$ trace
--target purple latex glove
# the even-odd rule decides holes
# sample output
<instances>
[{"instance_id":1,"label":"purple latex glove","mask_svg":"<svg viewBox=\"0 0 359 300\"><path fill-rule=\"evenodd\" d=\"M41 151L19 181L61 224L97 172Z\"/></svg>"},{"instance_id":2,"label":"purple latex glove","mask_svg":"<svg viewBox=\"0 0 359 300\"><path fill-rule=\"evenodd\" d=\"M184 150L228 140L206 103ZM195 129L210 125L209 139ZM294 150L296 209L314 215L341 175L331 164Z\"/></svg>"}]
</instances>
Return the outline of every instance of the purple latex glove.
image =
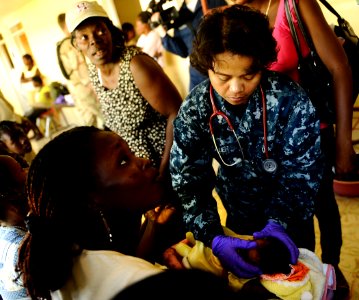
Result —
<instances>
[{"instance_id":1,"label":"purple latex glove","mask_svg":"<svg viewBox=\"0 0 359 300\"><path fill-rule=\"evenodd\" d=\"M299 253L299 249L298 248L288 235L283 227L279 224L273 221L269 221L263 230L258 232L253 233L253 237L256 239L260 239L270 237L275 238L281 241L288 249L290 253L291 260L291 264L296 264L298 260Z\"/></svg>"},{"instance_id":2,"label":"purple latex glove","mask_svg":"<svg viewBox=\"0 0 359 300\"><path fill-rule=\"evenodd\" d=\"M262 271L257 267L248 263L239 255L238 250L243 249L248 250L256 247L257 245L255 241L242 240L238 238L226 236L219 235L214 238L212 242L212 250L214 255L217 256L224 268L230 271L235 275L241 278L251 278L262 274Z\"/></svg>"}]
</instances>

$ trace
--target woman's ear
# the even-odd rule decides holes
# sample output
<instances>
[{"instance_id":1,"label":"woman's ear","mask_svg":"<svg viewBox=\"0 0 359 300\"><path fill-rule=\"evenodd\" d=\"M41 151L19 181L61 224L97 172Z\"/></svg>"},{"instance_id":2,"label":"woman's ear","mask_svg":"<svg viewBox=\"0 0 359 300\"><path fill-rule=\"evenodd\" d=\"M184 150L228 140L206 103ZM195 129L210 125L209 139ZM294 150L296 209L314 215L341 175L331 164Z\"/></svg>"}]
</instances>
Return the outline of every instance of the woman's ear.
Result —
<instances>
[{"instance_id":1,"label":"woman's ear","mask_svg":"<svg viewBox=\"0 0 359 300\"><path fill-rule=\"evenodd\" d=\"M75 40L72 42L72 44L77 51L81 52L81 51L78 46Z\"/></svg>"},{"instance_id":2,"label":"woman's ear","mask_svg":"<svg viewBox=\"0 0 359 300\"><path fill-rule=\"evenodd\" d=\"M71 34L71 43L75 49L76 49L81 52L81 51L78 46L76 42L76 40L74 34Z\"/></svg>"}]
</instances>

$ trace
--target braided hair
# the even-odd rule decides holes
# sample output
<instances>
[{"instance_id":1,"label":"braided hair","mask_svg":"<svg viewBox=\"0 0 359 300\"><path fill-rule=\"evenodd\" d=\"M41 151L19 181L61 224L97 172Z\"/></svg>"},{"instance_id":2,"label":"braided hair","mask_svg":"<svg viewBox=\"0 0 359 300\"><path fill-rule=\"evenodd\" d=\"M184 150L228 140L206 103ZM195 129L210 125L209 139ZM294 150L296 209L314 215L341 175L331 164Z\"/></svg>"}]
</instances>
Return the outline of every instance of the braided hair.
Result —
<instances>
[{"instance_id":1,"label":"braided hair","mask_svg":"<svg viewBox=\"0 0 359 300\"><path fill-rule=\"evenodd\" d=\"M64 132L49 142L42 148L34 159L29 169L26 187L30 212L26 222L28 232L20 248L18 268L22 275L24 284L32 298L51 299L50 292L62 288L72 272L73 258L79 255L83 249L106 249L107 239L99 213L94 208L94 204L90 194L92 190L96 188L96 176L93 171L94 154L93 149L94 138L101 130L95 127L82 126L74 128Z\"/></svg>"}]
</instances>

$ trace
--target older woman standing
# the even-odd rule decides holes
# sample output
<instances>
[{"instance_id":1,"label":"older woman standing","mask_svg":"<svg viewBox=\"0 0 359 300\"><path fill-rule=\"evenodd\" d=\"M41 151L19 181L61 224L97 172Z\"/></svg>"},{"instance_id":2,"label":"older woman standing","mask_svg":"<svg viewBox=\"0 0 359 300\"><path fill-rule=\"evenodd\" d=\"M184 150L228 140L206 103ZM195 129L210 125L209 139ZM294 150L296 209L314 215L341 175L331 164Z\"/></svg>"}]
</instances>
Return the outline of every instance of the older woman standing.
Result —
<instances>
[{"instance_id":1,"label":"older woman standing","mask_svg":"<svg viewBox=\"0 0 359 300\"><path fill-rule=\"evenodd\" d=\"M161 176L165 174L168 168L169 154L173 139L173 128L172 124L182 101L180 94L158 63L135 47L125 47L125 40L123 32L113 25L104 9L96 2L81 1L75 4L66 14L66 24L72 36L74 46L90 59L89 73L92 84L99 99L106 127L122 136L127 142L136 156L149 158L159 168Z\"/></svg>"}]
</instances>

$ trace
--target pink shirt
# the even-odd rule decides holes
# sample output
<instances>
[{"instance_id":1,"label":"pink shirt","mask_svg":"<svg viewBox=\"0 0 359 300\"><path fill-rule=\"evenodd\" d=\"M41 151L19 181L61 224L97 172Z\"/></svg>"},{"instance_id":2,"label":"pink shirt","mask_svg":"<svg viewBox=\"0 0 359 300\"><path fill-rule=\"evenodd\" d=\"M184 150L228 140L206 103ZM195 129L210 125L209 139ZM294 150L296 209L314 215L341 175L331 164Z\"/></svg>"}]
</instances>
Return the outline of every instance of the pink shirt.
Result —
<instances>
[{"instance_id":1,"label":"pink shirt","mask_svg":"<svg viewBox=\"0 0 359 300\"><path fill-rule=\"evenodd\" d=\"M272 64L269 69L275 71L281 72L286 74L290 76L293 80L298 81L299 77L297 68L298 66L298 58L286 16L285 11L284 0L280 0L279 4L276 18L273 31L273 36L277 42L277 46L279 50L277 57L277 61ZM301 47L301 51L304 57L309 54L309 49L299 28L297 23L297 19L294 11L292 11L293 9L291 1L289 1L289 5L291 9L292 16L296 29L299 39ZM299 0L296 0L297 6Z\"/></svg>"}]
</instances>

